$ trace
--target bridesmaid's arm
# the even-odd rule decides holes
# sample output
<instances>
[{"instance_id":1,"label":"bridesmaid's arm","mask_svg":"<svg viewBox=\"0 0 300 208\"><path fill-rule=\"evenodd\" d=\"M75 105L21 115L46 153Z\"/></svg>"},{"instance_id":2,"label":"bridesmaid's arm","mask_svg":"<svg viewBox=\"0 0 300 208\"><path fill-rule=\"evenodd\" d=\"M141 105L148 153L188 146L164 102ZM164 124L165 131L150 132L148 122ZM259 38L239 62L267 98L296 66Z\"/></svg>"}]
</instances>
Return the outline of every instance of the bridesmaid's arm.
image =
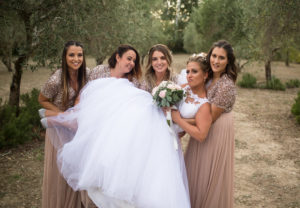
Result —
<instances>
[{"instance_id":1,"label":"bridesmaid's arm","mask_svg":"<svg viewBox=\"0 0 300 208\"><path fill-rule=\"evenodd\" d=\"M75 100L74 105L77 105L80 101L80 96L78 95Z\"/></svg>"},{"instance_id":2,"label":"bridesmaid's arm","mask_svg":"<svg viewBox=\"0 0 300 208\"><path fill-rule=\"evenodd\" d=\"M181 118L180 113L177 111L172 111L172 118L175 123L176 123L186 132L192 137L196 139L201 142L204 141L207 135L212 122L211 110L210 105L209 103L204 103L200 108L195 116L196 126L193 125L188 123L185 119Z\"/></svg>"},{"instance_id":3,"label":"bridesmaid's arm","mask_svg":"<svg viewBox=\"0 0 300 208\"><path fill-rule=\"evenodd\" d=\"M56 112L61 112L59 108L51 102L49 98L45 97L42 93L40 93L38 98L38 102L40 103L42 107L48 110L50 110Z\"/></svg>"},{"instance_id":4,"label":"bridesmaid's arm","mask_svg":"<svg viewBox=\"0 0 300 208\"><path fill-rule=\"evenodd\" d=\"M222 108L215 106L217 105L212 104L211 107L212 121L213 122L215 122L225 110Z\"/></svg>"}]
</instances>

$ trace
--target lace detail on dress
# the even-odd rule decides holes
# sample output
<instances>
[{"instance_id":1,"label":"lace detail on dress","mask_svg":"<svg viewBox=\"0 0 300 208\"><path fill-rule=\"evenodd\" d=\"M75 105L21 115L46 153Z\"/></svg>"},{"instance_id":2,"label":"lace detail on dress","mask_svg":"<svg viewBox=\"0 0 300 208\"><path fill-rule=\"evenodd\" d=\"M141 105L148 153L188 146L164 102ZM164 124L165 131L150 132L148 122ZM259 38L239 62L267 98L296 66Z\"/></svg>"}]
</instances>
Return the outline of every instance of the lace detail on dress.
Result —
<instances>
[{"instance_id":1,"label":"lace detail on dress","mask_svg":"<svg viewBox=\"0 0 300 208\"><path fill-rule=\"evenodd\" d=\"M185 92L187 96L181 101L178 107L180 113L183 118L187 118L191 119L195 118L196 114L201 106L204 104L209 102L207 98L201 98L192 92L189 85L186 85L183 89ZM176 124L175 123L173 128L176 133L184 131Z\"/></svg>"},{"instance_id":2,"label":"lace detail on dress","mask_svg":"<svg viewBox=\"0 0 300 208\"><path fill-rule=\"evenodd\" d=\"M201 98L197 96L199 95L194 94L189 86L190 85L186 85L183 89L184 89L186 93L186 97L185 101L186 103L195 104L202 104L208 102L208 99L206 98Z\"/></svg>"},{"instance_id":3,"label":"lace detail on dress","mask_svg":"<svg viewBox=\"0 0 300 208\"><path fill-rule=\"evenodd\" d=\"M187 85L183 88L187 95L185 99L180 102L179 109L180 113L183 118L195 118L195 116L198 110L201 106L202 105L208 102L209 102L207 98L201 98L192 92L189 85Z\"/></svg>"},{"instance_id":4,"label":"lace detail on dress","mask_svg":"<svg viewBox=\"0 0 300 208\"><path fill-rule=\"evenodd\" d=\"M208 89L207 94L207 96L210 102L218 107L223 108L226 112L230 112L232 109L235 102L236 92L235 84L234 83L227 75L223 75L212 87ZM210 82L208 85L209 86Z\"/></svg>"}]
</instances>

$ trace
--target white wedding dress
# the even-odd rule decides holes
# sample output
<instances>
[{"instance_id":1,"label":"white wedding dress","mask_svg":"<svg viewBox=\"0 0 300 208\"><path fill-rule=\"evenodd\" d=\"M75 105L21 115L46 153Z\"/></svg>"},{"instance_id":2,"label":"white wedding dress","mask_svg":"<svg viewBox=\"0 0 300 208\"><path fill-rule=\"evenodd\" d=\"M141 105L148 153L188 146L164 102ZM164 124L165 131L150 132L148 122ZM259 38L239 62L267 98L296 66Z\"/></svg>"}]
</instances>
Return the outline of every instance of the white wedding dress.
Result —
<instances>
[{"instance_id":1,"label":"white wedding dress","mask_svg":"<svg viewBox=\"0 0 300 208\"><path fill-rule=\"evenodd\" d=\"M152 96L147 92L136 88L126 79L104 78L89 82L80 95L80 103L65 113L55 117L48 117L48 127L56 129L60 140L52 143L59 149L58 158L58 165L63 176L74 190L87 190L90 197L98 207L109 208L121 207L152 208L189 208L190 204L187 180L182 152L180 148L176 150L173 145L174 139L170 132L163 112L153 103Z\"/></svg>"},{"instance_id":2,"label":"white wedding dress","mask_svg":"<svg viewBox=\"0 0 300 208\"><path fill-rule=\"evenodd\" d=\"M179 111L182 118L190 119L194 119L200 107L205 103L209 102L207 98L201 98L197 96L199 95L194 94L188 84L182 89L185 91L186 97L179 103L177 107ZM183 132L184 131L181 127L176 124L173 124L173 130L177 133Z\"/></svg>"}]
</instances>

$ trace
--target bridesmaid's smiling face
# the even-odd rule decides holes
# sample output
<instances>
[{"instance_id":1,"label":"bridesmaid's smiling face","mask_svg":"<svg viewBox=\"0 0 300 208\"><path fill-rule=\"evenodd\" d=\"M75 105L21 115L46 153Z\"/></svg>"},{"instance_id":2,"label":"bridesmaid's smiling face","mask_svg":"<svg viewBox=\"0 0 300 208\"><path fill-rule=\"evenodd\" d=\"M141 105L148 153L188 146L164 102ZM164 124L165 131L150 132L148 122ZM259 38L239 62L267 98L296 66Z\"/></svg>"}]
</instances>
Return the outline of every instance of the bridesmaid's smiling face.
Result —
<instances>
[{"instance_id":1,"label":"bridesmaid's smiling face","mask_svg":"<svg viewBox=\"0 0 300 208\"><path fill-rule=\"evenodd\" d=\"M210 63L212 70L214 73L215 74L219 74L219 75L223 72L224 72L228 63L227 53L226 52L223 48L215 47L212 52L211 56L210 57Z\"/></svg>"},{"instance_id":2,"label":"bridesmaid's smiling face","mask_svg":"<svg viewBox=\"0 0 300 208\"><path fill-rule=\"evenodd\" d=\"M186 74L187 72L187 79L188 83L191 88L196 88L204 86L205 81L208 76L208 73L203 71L201 68L200 64L196 62L189 62L187 65Z\"/></svg>"},{"instance_id":3,"label":"bridesmaid's smiling face","mask_svg":"<svg viewBox=\"0 0 300 208\"><path fill-rule=\"evenodd\" d=\"M152 56L152 60L151 64L153 68L154 71L158 73L165 73L167 70L169 66L166 56L161 52L159 51L154 51L153 55Z\"/></svg>"},{"instance_id":4,"label":"bridesmaid's smiling face","mask_svg":"<svg viewBox=\"0 0 300 208\"><path fill-rule=\"evenodd\" d=\"M117 64L118 64L121 71L121 72L125 74L130 72L135 66L136 57L136 53L132 50L129 50L125 52L121 57L117 54L116 56Z\"/></svg>"},{"instance_id":5,"label":"bridesmaid's smiling face","mask_svg":"<svg viewBox=\"0 0 300 208\"><path fill-rule=\"evenodd\" d=\"M66 62L69 70L77 71L79 69L83 62L83 49L79 46L77 46L73 45L69 47L66 54Z\"/></svg>"}]
</instances>

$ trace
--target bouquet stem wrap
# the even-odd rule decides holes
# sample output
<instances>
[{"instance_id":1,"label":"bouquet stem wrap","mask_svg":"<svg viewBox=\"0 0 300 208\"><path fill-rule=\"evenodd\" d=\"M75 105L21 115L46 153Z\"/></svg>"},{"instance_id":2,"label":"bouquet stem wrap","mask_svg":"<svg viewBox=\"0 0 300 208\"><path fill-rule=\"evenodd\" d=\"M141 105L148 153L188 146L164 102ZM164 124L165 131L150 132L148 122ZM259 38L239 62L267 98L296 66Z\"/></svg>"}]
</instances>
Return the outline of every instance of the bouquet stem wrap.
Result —
<instances>
[{"instance_id":1,"label":"bouquet stem wrap","mask_svg":"<svg viewBox=\"0 0 300 208\"><path fill-rule=\"evenodd\" d=\"M171 110L174 109L178 109L174 106L170 107L172 108L168 108L168 110L166 112L166 116L167 122L169 126L169 130L171 134L173 137L173 142L175 150L178 150L177 136L173 128L173 123L171 114Z\"/></svg>"}]
</instances>

